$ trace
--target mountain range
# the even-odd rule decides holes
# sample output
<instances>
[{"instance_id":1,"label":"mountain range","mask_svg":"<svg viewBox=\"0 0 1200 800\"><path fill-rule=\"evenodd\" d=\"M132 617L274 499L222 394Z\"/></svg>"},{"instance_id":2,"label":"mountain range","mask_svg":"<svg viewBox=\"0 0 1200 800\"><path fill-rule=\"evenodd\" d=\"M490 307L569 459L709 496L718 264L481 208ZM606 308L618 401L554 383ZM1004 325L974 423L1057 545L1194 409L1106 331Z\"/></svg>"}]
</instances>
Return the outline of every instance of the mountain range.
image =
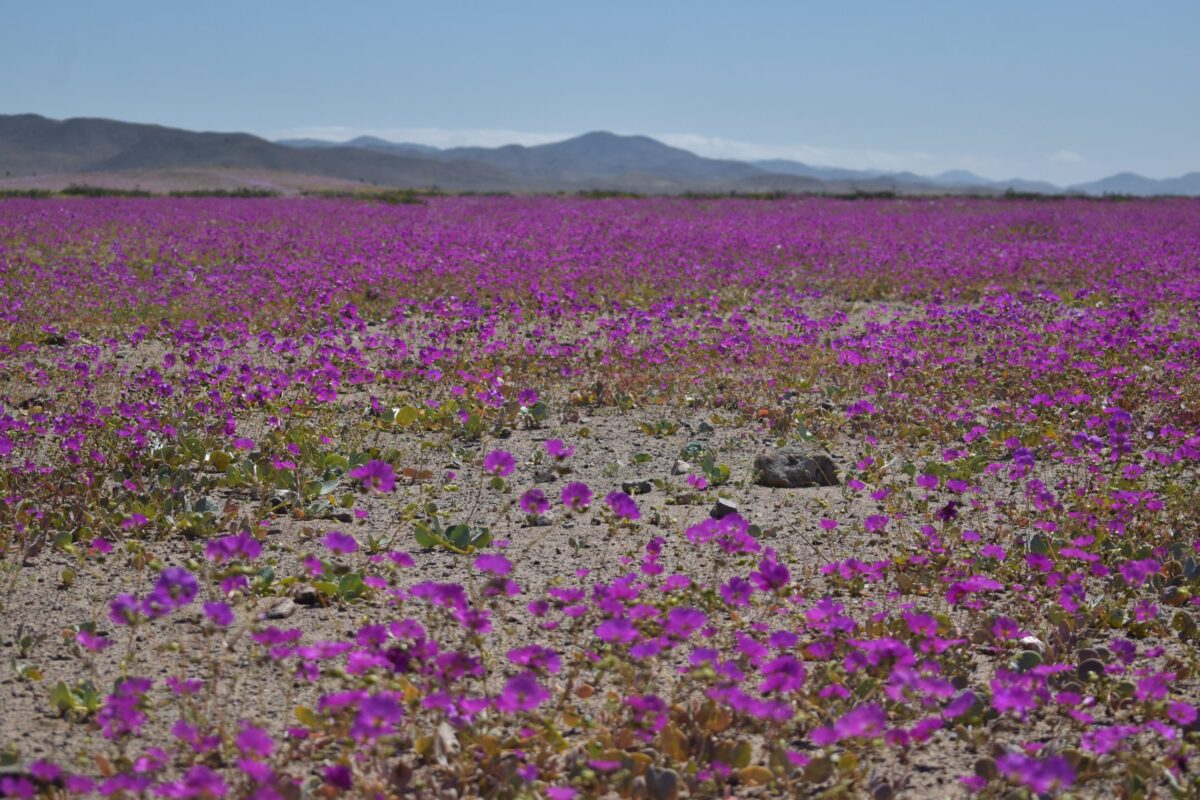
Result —
<instances>
[{"instance_id":1,"label":"mountain range","mask_svg":"<svg viewBox=\"0 0 1200 800\"><path fill-rule=\"evenodd\" d=\"M644 193L725 192L748 193L777 192L814 193L893 192L907 194L998 194L1007 192L1200 196L1200 171L1161 181L1125 172L1090 183L1061 187L1046 182L1015 179L997 182L959 169L932 176L815 166L783 159L743 161L706 158L648 137L594 132L546 145L441 148L364 136L341 143L314 139L286 139L275 142L245 133L196 132L162 126L92 118L55 120L33 114L0 115L0 188L62 188L69 183L122 187L137 186L154 190L202 188L268 188L287 191L371 186L487 192L619 191Z\"/></svg>"}]
</instances>

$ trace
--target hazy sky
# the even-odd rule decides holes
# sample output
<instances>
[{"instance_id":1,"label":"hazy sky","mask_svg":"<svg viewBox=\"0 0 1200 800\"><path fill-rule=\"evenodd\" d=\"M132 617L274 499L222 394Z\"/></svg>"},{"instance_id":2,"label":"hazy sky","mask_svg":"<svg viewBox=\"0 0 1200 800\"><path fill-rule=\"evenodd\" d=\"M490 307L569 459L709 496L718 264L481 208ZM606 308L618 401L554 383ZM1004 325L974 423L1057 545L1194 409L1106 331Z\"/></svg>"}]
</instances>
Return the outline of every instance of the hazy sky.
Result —
<instances>
[{"instance_id":1,"label":"hazy sky","mask_svg":"<svg viewBox=\"0 0 1200 800\"><path fill-rule=\"evenodd\" d=\"M0 0L0 113L36 112L52 117L99 116L207 130L244 130L267 136L318 136L343 140L362 133L432 144L543 142L597 129L648 134L706 155L751 158L781 156L816 164L932 172L962 167L996 179L1017 176L1072 183L1127 169L1160 178L1200 169L1200 0L955 2L619 2L315 2L261 0L30 2Z\"/></svg>"}]
</instances>

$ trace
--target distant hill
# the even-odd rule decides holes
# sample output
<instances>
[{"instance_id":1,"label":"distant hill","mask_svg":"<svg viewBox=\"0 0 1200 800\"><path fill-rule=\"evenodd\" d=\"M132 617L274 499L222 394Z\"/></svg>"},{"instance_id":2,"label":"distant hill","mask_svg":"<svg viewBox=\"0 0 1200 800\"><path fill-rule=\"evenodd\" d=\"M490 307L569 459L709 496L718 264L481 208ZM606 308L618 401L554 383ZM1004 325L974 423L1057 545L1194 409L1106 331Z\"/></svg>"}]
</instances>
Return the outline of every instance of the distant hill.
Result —
<instances>
[{"instance_id":1,"label":"distant hill","mask_svg":"<svg viewBox=\"0 0 1200 800\"><path fill-rule=\"evenodd\" d=\"M0 175L11 178L50 173L96 173L188 167L210 167L259 169L306 174L379 185L470 190L513 190L521 187L510 175L487 165L463 159L445 162L422 157L381 153L362 148L341 146L304 149L284 146L244 133L199 133L153 125L84 118L56 121L36 115L0 116Z\"/></svg>"},{"instance_id":2,"label":"distant hill","mask_svg":"<svg viewBox=\"0 0 1200 800\"><path fill-rule=\"evenodd\" d=\"M1139 196L1169 195L1200 196L1200 172L1192 172L1175 178L1163 179L1154 179L1129 172L1123 172L1096 181L1072 186L1070 190L1091 194L1115 194Z\"/></svg>"},{"instance_id":3,"label":"distant hill","mask_svg":"<svg viewBox=\"0 0 1200 800\"><path fill-rule=\"evenodd\" d=\"M680 184L716 183L761 175L766 171L745 163L705 158L682 149L669 146L645 136L621 136L606 132L593 132L560 142L534 146L509 145L497 148L463 147L439 151L434 156L444 161L465 158L488 164L536 182L569 183L584 183L635 174L653 176Z\"/></svg>"},{"instance_id":4,"label":"distant hill","mask_svg":"<svg viewBox=\"0 0 1200 800\"><path fill-rule=\"evenodd\" d=\"M411 143L397 143L370 136L361 136L343 143L339 143L309 138L276 140L278 144L299 148L324 148L351 147L374 150L396 154L415 154L428 155L440 152L438 148L426 145Z\"/></svg>"},{"instance_id":5,"label":"distant hill","mask_svg":"<svg viewBox=\"0 0 1200 800\"><path fill-rule=\"evenodd\" d=\"M172 180L204 185L224 181L233 189L259 180L291 190L325 182L331 187L363 185L458 191L538 192L604 190L649 193L711 192L767 193L772 192L819 193L888 192L907 194L1000 194L1006 191L1054 193L1200 195L1200 172L1160 181L1127 172L1064 190L1047 182L1021 180L993 181L961 169L934 175L814 166L784 159L749 162L706 158L648 137L594 132L546 145L438 148L365 136L341 143L310 138L274 142L245 133L195 132L155 125L90 118L55 120L32 114L0 116L0 186L57 186L65 181L121 184L142 179L167 187Z\"/></svg>"}]
</instances>

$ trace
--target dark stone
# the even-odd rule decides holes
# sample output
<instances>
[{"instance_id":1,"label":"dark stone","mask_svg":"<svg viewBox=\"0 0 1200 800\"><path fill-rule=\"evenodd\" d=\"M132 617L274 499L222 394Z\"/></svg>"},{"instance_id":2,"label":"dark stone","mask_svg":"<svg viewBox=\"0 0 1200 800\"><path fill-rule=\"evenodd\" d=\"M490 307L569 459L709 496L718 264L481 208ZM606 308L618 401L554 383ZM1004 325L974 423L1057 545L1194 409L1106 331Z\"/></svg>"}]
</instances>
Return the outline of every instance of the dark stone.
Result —
<instances>
[{"instance_id":1,"label":"dark stone","mask_svg":"<svg viewBox=\"0 0 1200 800\"><path fill-rule=\"evenodd\" d=\"M314 587L307 585L301 585L297 587L293 596L295 603L306 606L314 606L321 605L321 599L319 594Z\"/></svg>"},{"instance_id":2,"label":"dark stone","mask_svg":"<svg viewBox=\"0 0 1200 800\"><path fill-rule=\"evenodd\" d=\"M536 471L533 477L536 483L552 483L557 481L557 476L554 470L548 469Z\"/></svg>"},{"instance_id":3,"label":"dark stone","mask_svg":"<svg viewBox=\"0 0 1200 800\"><path fill-rule=\"evenodd\" d=\"M811 453L794 446L787 446L757 457L754 462L755 484L775 488L794 488L838 485L837 470L835 464L829 456L821 453Z\"/></svg>"},{"instance_id":4,"label":"dark stone","mask_svg":"<svg viewBox=\"0 0 1200 800\"><path fill-rule=\"evenodd\" d=\"M648 480L633 479L624 481L621 484L622 491L631 496L649 493L653 488L652 482Z\"/></svg>"},{"instance_id":5,"label":"dark stone","mask_svg":"<svg viewBox=\"0 0 1200 800\"><path fill-rule=\"evenodd\" d=\"M710 512L710 517L714 519L721 519L725 517L739 513L738 505L733 501L722 498L717 500L716 504Z\"/></svg>"}]
</instances>

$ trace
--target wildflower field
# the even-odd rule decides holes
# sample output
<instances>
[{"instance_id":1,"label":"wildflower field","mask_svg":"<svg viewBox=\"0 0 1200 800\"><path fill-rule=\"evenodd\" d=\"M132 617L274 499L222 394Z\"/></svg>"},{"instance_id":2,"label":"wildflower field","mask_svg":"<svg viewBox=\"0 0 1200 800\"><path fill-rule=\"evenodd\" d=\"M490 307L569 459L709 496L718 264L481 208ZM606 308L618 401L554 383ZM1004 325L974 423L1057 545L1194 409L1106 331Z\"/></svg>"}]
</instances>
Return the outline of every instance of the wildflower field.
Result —
<instances>
[{"instance_id":1,"label":"wildflower field","mask_svg":"<svg viewBox=\"0 0 1200 800\"><path fill-rule=\"evenodd\" d=\"M45 199L0 200L0 795L201 798L567 798L1183 796L1200 795L1200 202L1185 200L756 200L439 197L408 205L325 199ZM833 464L794 486L764 485L761 458L786 448Z\"/></svg>"}]
</instances>

